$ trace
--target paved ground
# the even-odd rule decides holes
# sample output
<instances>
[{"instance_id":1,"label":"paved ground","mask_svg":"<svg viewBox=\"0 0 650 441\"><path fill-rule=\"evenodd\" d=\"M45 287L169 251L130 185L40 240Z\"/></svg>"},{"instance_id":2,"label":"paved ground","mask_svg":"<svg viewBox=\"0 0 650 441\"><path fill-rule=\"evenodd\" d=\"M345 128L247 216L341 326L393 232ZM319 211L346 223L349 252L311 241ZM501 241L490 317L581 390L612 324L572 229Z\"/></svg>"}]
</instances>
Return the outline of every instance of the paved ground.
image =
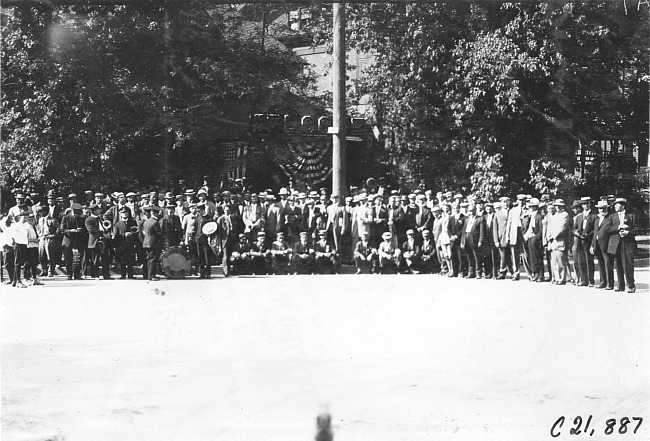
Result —
<instances>
[{"instance_id":1,"label":"paved ground","mask_svg":"<svg viewBox=\"0 0 650 441\"><path fill-rule=\"evenodd\" d=\"M316 414L327 408L333 416L335 441L386 440L550 440L551 425L562 415L568 417L559 439L586 439L568 434L574 416L592 417L593 439L650 440L650 300L647 268L638 272L639 290L634 294L607 292L595 289L506 281L458 280L426 275L358 276L281 276L182 281L49 281L46 286L20 290L3 288L0 293L2 350L2 441L99 441L314 440ZM628 417L646 418L636 433L603 435L606 419Z\"/></svg>"}]
</instances>

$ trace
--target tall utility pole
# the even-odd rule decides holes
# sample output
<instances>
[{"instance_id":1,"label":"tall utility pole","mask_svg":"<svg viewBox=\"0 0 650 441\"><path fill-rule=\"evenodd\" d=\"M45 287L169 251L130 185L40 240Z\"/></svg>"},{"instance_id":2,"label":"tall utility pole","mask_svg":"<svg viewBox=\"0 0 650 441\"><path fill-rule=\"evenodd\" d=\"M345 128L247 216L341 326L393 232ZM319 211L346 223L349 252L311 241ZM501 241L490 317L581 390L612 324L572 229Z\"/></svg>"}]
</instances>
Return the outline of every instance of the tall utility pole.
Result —
<instances>
[{"instance_id":1,"label":"tall utility pole","mask_svg":"<svg viewBox=\"0 0 650 441\"><path fill-rule=\"evenodd\" d=\"M333 126L331 130L333 137L332 174L332 193L343 197L347 196L346 155L346 138L348 125L346 115L346 55L345 32L346 22L345 3L333 3Z\"/></svg>"}]
</instances>

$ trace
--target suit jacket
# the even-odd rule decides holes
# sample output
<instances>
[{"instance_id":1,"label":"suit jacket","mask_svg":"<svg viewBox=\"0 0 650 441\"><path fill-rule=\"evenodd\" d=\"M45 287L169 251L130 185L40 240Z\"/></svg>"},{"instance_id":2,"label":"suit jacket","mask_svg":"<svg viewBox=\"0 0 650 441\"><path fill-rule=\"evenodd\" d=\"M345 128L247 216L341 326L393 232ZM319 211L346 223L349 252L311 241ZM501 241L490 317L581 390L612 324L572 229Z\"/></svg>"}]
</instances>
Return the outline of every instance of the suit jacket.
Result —
<instances>
[{"instance_id":1,"label":"suit jacket","mask_svg":"<svg viewBox=\"0 0 650 441\"><path fill-rule=\"evenodd\" d=\"M452 213L449 219L449 235L451 239L452 243L460 244L462 238L463 232L463 228L465 224L465 216L461 213L457 216Z\"/></svg>"},{"instance_id":2,"label":"suit jacket","mask_svg":"<svg viewBox=\"0 0 650 441\"><path fill-rule=\"evenodd\" d=\"M442 230L443 222L443 218L441 215L438 219L434 217L432 225L432 231L434 245L439 243L439 238Z\"/></svg>"},{"instance_id":3,"label":"suit jacket","mask_svg":"<svg viewBox=\"0 0 650 441\"><path fill-rule=\"evenodd\" d=\"M492 238L494 243L498 243L500 248L505 248L508 244L509 237L507 228L508 216L507 212L503 210L496 210L493 219L492 232L493 230L493 236Z\"/></svg>"},{"instance_id":4,"label":"suit jacket","mask_svg":"<svg viewBox=\"0 0 650 441\"><path fill-rule=\"evenodd\" d=\"M425 206L421 206L423 207L418 207L418 210L415 216L415 224L417 229L420 233L425 230L430 230L432 226L433 222L433 217L430 209Z\"/></svg>"},{"instance_id":5,"label":"suit jacket","mask_svg":"<svg viewBox=\"0 0 650 441\"><path fill-rule=\"evenodd\" d=\"M581 229L582 231L582 237L581 237L584 249L589 249L593 238L594 233L595 223L597 216L592 210L587 214L583 213L583 224Z\"/></svg>"},{"instance_id":6,"label":"suit jacket","mask_svg":"<svg viewBox=\"0 0 650 441\"><path fill-rule=\"evenodd\" d=\"M468 246L472 248L478 248L478 244L484 242L484 237L485 227L481 225L486 221L482 216L470 216L465 217L462 228L461 237L461 246Z\"/></svg>"},{"instance_id":7,"label":"suit jacket","mask_svg":"<svg viewBox=\"0 0 650 441\"><path fill-rule=\"evenodd\" d=\"M279 204L273 204L268 207L266 215L265 224L265 230L271 238L275 238L276 233L282 230L282 226L283 216L282 211Z\"/></svg>"},{"instance_id":8,"label":"suit jacket","mask_svg":"<svg viewBox=\"0 0 650 441\"><path fill-rule=\"evenodd\" d=\"M515 206L509 211L508 216L507 224L506 228L508 237L509 244L512 245L519 243L523 240L522 230L521 225L521 206Z\"/></svg>"},{"instance_id":9,"label":"suit jacket","mask_svg":"<svg viewBox=\"0 0 650 441\"><path fill-rule=\"evenodd\" d=\"M237 235L236 224L237 220L234 214L228 215L224 214L217 219L217 236L220 241L224 242L231 241L229 242L235 241Z\"/></svg>"},{"instance_id":10,"label":"suit jacket","mask_svg":"<svg viewBox=\"0 0 650 441\"><path fill-rule=\"evenodd\" d=\"M181 240L183 234L183 230L181 224L180 218L174 214L170 215L166 215L161 218L159 222L164 238L170 243L174 245L178 244Z\"/></svg>"},{"instance_id":11,"label":"suit jacket","mask_svg":"<svg viewBox=\"0 0 650 441\"><path fill-rule=\"evenodd\" d=\"M95 216L89 216L85 221L85 226L88 233L88 241L87 246L90 250L96 248L97 244L101 239L104 233L101 231L99 226L100 218Z\"/></svg>"},{"instance_id":12,"label":"suit jacket","mask_svg":"<svg viewBox=\"0 0 650 441\"><path fill-rule=\"evenodd\" d=\"M617 254L620 250L621 243L626 243L626 252L632 252L633 253L636 246L635 231L636 233L636 216L625 211L624 222L628 227L629 234L625 237L620 236L619 231L621 224L619 218L618 212L613 213L609 216L610 222L609 221L608 231L610 234L607 252L610 254Z\"/></svg>"},{"instance_id":13,"label":"suit jacket","mask_svg":"<svg viewBox=\"0 0 650 441\"><path fill-rule=\"evenodd\" d=\"M141 236L142 244L143 248L156 249L162 248L162 231L159 224L158 219L152 216L148 219L142 224Z\"/></svg>"},{"instance_id":14,"label":"suit jacket","mask_svg":"<svg viewBox=\"0 0 650 441\"><path fill-rule=\"evenodd\" d=\"M595 250L599 248L602 253L608 253L608 245L610 234L609 229L611 221L609 215L605 215L601 223L599 216L596 216L594 223L594 233L592 239L591 245Z\"/></svg>"},{"instance_id":15,"label":"suit jacket","mask_svg":"<svg viewBox=\"0 0 650 441\"><path fill-rule=\"evenodd\" d=\"M62 247L71 247L75 249L85 248L86 244L82 243L83 239L83 232L73 232L69 230L80 228L83 228L84 220L80 217L76 217L73 213L69 213L62 218L60 228L60 232L63 233Z\"/></svg>"},{"instance_id":16,"label":"suit jacket","mask_svg":"<svg viewBox=\"0 0 650 441\"><path fill-rule=\"evenodd\" d=\"M571 235L570 231L571 227L571 221L568 213L565 211L563 212L559 212L552 216L551 217L548 224L548 229L549 245L551 250L566 251L570 248L570 239Z\"/></svg>"}]
</instances>

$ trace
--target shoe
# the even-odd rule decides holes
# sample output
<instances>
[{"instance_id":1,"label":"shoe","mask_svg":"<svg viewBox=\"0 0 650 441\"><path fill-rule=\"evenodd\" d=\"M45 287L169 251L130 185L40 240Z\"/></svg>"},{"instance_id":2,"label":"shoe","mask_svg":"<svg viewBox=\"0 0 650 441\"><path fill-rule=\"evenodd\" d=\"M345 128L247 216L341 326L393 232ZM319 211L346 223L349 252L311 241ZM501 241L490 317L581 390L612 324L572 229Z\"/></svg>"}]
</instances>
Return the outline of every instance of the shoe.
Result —
<instances>
[{"instance_id":1,"label":"shoe","mask_svg":"<svg viewBox=\"0 0 650 441\"><path fill-rule=\"evenodd\" d=\"M604 290L614 290L614 288L612 287L608 287L610 286L606 287L605 286Z\"/></svg>"},{"instance_id":2,"label":"shoe","mask_svg":"<svg viewBox=\"0 0 650 441\"><path fill-rule=\"evenodd\" d=\"M620 292L624 291L624 289L616 288L613 290L616 292Z\"/></svg>"},{"instance_id":3,"label":"shoe","mask_svg":"<svg viewBox=\"0 0 650 441\"><path fill-rule=\"evenodd\" d=\"M597 289L601 289L606 288L606 284L605 283L601 283L601 284L594 287Z\"/></svg>"},{"instance_id":4,"label":"shoe","mask_svg":"<svg viewBox=\"0 0 650 441\"><path fill-rule=\"evenodd\" d=\"M121 276L120 279L120 280L124 280L127 278L125 276Z\"/></svg>"},{"instance_id":5,"label":"shoe","mask_svg":"<svg viewBox=\"0 0 650 441\"><path fill-rule=\"evenodd\" d=\"M518 274L514 275L512 277L513 282L514 281L519 281L520 279L520 275Z\"/></svg>"},{"instance_id":6,"label":"shoe","mask_svg":"<svg viewBox=\"0 0 650 441\"><path fill-rule=\"evenodd\" d=\"M152 281L158 281L161 279L158 277L153 277L148 280Z\"/></svg>"},{"instance_id":7,"label":"shoe","mask_svg":"<svg viewBox=\"0 0 650 441\"><path fill-rule=\"evenodd\" d=\"M27 286L20 282L16 283L18 284L13 285L14 287L19 288L27 288Z\"/></svg>"},{"instance_id":8,"label":"shoe","mask_svg":"<svg viewBox=\"0 0 650 441\"><path fill-rule=\"evenodd\" d=\"M110 277L105 277L102 279L107 280L114 280L114 278L109 276Z\"/></svg>"},{"instance_id":9,"label":"shoe","mask_svg":"<svg viewBox=\"0 0 650 441\"><path fill-rule=\"evenodd\" d=\"M41 286L45 284L37 280L34 280L33 285L39 285Z\"/></svg>"},{"instance_id":10,"label":"shoe","mask_svg":"<svg viewBox=\"0 0 650 441\"><path fill-rule=\"evenodd\" d=\"M357 269L357 272L356 270L355 275L358 275L362 273L363 272L359 269Z\"/></svg>"},{"instance_id":11,"label":"shoe","mask_svg":"<svg viewBox=\"0 0 650 441\"><path fill-rule=\"evenodd\" d=\"M505 274L502 274L500 275L495 279L500 280L504 280L506 276Z\"/></svg>"},{"instance_id":12,"label":"shoe","mask_svg":"<svg viewBox=\"0 0 650 441\"><path fill-rule=\"evenodd\" d=\"M627 292L630 293L635 293L636 291L636 287L630 287Z\"/></svg>"},{"instance_id":13,"label":"shoe","mask_svg":"<svg viewBox=\"0 0 650 441\"><path fill-rule=\"evenodd\" d=\"M578 286L583 287L587 287L590 285L586 282L581 282L583 283L578 284Z\"/></svg>"}]
</instances>

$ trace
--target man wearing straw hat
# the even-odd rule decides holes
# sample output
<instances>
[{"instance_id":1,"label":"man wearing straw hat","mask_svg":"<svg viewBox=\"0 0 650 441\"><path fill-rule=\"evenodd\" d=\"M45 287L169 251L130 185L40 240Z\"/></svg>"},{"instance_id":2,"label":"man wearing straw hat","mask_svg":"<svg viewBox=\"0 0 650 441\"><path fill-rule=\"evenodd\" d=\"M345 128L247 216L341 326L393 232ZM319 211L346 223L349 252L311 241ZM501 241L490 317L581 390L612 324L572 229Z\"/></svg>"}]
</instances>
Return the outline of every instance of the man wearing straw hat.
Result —
<instances>
[{"instance_id":1,"label":"man wearing straw hat","mask_svg":"<svg viewBox=\"0 0 650 441\"><path fill-rule=\"evenodd\" d=\"M598 263L600 278L600 284L595 288L610 290L614 290L614 273L613 269L614 263L607 252L610 234L608 230L611 221L608 213L609 207L606 200L600 200L596 206L598 213L594 226L594 232L590 248L590 252L595 256Z\"/></svg>"},{"instance_id":2,"label":"man wearing straw hat","mask_svg":"<svg viewBox=\"0 0 650 441\"><path fill-rule=\"evenodd\" d=\"M555 199L554 204L558 212L551 217L548 226L548 235L549 247L552 253L552 269L554 277L554 283L560 285L565 285L567 278L566 271L568 260L567 256L570 245L570 219L568 214L565 210L565 202L561 199Z\"/></svg>"},{"instance_id":3,"label":"man wearing straw hat","mask_svg":"<svg viewBox=\"0 0 650 441\"><path fill-rule=\"evenodd\" d=\"M625 287L625 282L627 282L628 292L633 294L636 290L634 275L634 253L636 249L636 241L635 237L636 229L636 216L627 211L628 204L626 198L617 198L614 202L614 211L610 216L608 252L614 259L618 283L615 291L624 291Z\"/></svg>"}]
</instances>

